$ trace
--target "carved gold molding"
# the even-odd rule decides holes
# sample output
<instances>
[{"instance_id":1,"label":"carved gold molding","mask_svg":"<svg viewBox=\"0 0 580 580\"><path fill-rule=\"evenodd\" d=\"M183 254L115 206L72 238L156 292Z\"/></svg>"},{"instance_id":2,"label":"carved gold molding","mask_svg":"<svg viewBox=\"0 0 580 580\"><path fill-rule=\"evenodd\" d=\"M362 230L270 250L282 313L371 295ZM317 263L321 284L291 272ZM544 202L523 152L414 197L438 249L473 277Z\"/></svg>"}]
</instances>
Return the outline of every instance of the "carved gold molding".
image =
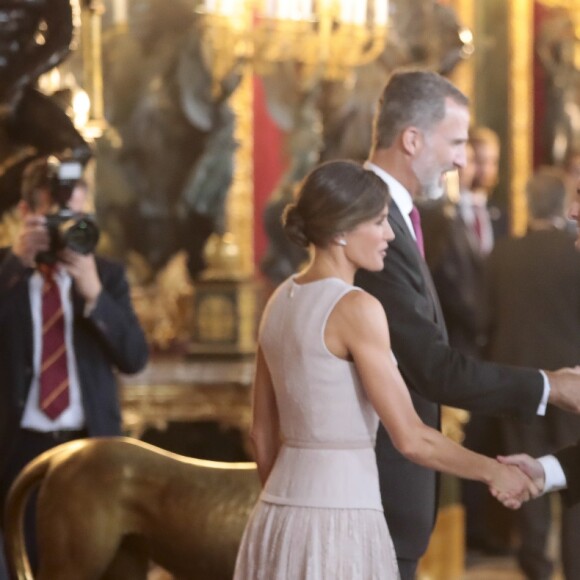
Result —
<instances>
[{"instance_id":1,"label":"carved gold molding","mask_svg":"<svg viewBox=\"0 0 580 580\"><path fill-rule=\"evenodd\" d=\"M475 69L473 55L472 57L460 63L454 70L451 75L452 82L463 92L469 97L472 103L472 108L474 111L475 101ZM473 32L475 29L475 9L474 0L453 0L452 5L461 24Z\"/></svg>"},{"instance_id":2,"label":"carved gold molding","mask_svg":"<svg viewBox=\"0 0 580 580\"><path fill-rule=\"evenodd\" d=\"M580 40L580 0L542 0L541 3L546 6L554 8L559 7L566 8L572 16L574 22L576 34L576 38ZM577 42L575 53L575 61L576 67L580 69L580 42Z\"/></svg>"},{"instance_id":3,"label":"carved gold molding","mask_svg":"<svg viewBox=\"0 0 580 580\"><path fill-rule=\"evenodd\" d=\"M250 276L254 273L253 222L253 212L254 208L253 197L253 73L250 65L245 65L242 80L231 99L232 108L236 117L235 138L238 144L234 159L234 177L228 197L227 208L227 230L232 234L239 249L240 268L243 274Z\"/></svg>"},{"instance_id":4,"label":"carved gold molding","mask_svg":"<svg viewBox=\"0 0 580 580\"><path fill-rule=\"evenodd\" d=\"M527 206L525 196L525 184L532 170L533 102L532 58L533 52L533 4L527 0L509 0L509 24L508 28L510 57L508 77L510 81L508 96L509 117L511 142L509 152L511 209L512 217L512 234L521 236L525 231L527 224Z\"/></svg>"}]
</instances>

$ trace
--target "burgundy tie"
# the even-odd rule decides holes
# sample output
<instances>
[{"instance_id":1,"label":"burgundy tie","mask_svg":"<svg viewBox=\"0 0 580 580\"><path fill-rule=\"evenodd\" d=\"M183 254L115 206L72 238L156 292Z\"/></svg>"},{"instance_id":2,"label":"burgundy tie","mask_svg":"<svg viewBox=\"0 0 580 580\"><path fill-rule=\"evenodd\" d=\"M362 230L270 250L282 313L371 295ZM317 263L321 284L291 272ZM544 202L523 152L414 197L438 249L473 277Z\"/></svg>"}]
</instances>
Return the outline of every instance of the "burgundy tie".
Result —
<instances>
[{"instance_id":1,"label":"burgundy tie","mask_svg":"<svg viewBox=\"0 0 580 580\"><path fill-rule=\"evenodd\" d=\"M61 301L59 288L53 276L53 270L49 268L43 268L41 272L44 279L42 295L42 352L40 378L40 394L39 401L40 409L50 418L54 420L69 406L69 380L66 351L64 318Z\"/></svg>"},{"instance_id":2,"label":"burgundy tie","mask_svg":"<svg viewBox=\"0 0 580 580\"><path fill-rule=\"evenodd\" d=\"M415 234L417 245L420 253L423 258L425 257L423 235L421 225L421 220L419 212L416 206L413 207L409 215Z\"/></svg>"},{"instance_id":3,"label":"burgundy tie","mask_svg":"<svg viewBox=\"0 0 580 580\"><path fill-rule=\"evenodd\" d=\"M474 223L473 221L474 231L478 241L479 249L482 250L482 243L483 239L482 230L482 222L480 213L480 209L478 206L474 206Z\"/></svg>"}]
</instances>

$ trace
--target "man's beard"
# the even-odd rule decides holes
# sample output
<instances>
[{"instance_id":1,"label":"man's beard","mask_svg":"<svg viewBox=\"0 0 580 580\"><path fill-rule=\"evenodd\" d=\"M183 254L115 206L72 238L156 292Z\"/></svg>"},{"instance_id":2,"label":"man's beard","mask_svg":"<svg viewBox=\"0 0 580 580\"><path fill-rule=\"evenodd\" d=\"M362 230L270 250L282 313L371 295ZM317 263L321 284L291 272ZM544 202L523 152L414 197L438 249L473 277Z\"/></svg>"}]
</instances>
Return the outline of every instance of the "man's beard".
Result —
<instances>
[{"instance_id":1,"label":"man's beard","mask_svg":"<svg viewBox=\"0 0 580 580\"><path fill-rule=\"evenodd\" d=\"M445 194L445 187L438 183L430 182L423 185L421 195L422 198L431 200L438 199Z\"/></svg>"},{"instance_id":2,"label":"man's beard","mask_svg":"<svg viewBox=\"0 0 580 580\"><path fill-rule=\"evenodd\" d=\"M413 169L420 185L420 191L418 192L419 198L427 200L440 198L445 192L445 184L441 182L440 173L434 175L430 172L426 176L421 167L418 167L419 163L415 163L415 167Z\"/></svg>"}]
</instances>

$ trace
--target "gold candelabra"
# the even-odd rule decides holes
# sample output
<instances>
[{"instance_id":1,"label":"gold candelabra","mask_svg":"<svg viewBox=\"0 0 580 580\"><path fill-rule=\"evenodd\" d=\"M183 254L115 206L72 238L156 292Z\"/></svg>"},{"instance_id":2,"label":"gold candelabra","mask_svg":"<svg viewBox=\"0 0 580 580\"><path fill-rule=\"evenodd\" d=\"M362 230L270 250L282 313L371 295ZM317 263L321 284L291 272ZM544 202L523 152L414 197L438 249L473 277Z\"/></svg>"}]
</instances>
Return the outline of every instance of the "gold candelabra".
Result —
<instances>
[{"instance_id":1,"label":"gold candelabra","mask_svg":"<svg viewBox=\"0 0 580 580\"><path fill-rule=\"evenodd\" d=\"M303 67L306 74L329 79L342 79L353 67L369 62L378 56L383 49L387 34L388 14L389 5L388 0L195 0L195 8L201 18L205 54L212 69L216 86L243 60L249 60L258 73L266 71L273 63L293 61Z\"/></svg>"}]
</instances>

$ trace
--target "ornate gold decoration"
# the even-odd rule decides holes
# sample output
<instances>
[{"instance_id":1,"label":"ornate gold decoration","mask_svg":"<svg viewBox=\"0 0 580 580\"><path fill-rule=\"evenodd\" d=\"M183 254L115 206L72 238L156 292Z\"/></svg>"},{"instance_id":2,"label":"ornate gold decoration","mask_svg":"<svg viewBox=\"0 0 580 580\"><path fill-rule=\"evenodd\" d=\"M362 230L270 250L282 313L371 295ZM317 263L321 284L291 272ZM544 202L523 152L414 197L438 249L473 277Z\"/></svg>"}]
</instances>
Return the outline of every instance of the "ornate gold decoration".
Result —
<instances>
[{"instance_id":1,"label":"ornate gold decoration","mask_svg":"<svg viewBox=\"0 0 580 580\"><path fill-rule=\"evenodd\" d=\"M181 349L186 343L189 338L192 324L192 302L193 288L187 273L186 263L187 257L184 251L174 256L163 270L158 274L153 282L149 284L137 283L131 277L132 297L136 313L143 327L149 343L154 349L164 351L174 348ZM133 271L130 265L128 274L132 277Z\"/></svg>"},{"instance_id":2,"label":"ornate gold decoration","mask_svg":"<svg viewBox=\"0 0 580 580\"><path fill-rule=\"evenodd\" d=\"M464 60L454 69L450 76L453 83L472 100L472 109L475 105L474 101L475 93L475 63L473 58L469 58ZM468 46L472 46L473 40L473 36L472 32L475 27L475 11L474 0L453 0L452 4L457 14L458 21L462 23L464 27L460 33L462 37L462 41L466 42Z\"/></svg>"},{"instance_id":3,"label":"ornate gold decoration","mask_svg":"<svg viewBox=\"0 0 580 580\"><path fill-rule=\"evenodd\" d=\"M456 504L447 506L439 510L437 520L427 552L420 562L417 576L419 580L460 580L464 578L465 545L465 516L463 506Z\"/></svg>"},{"instance_id":4,"label":"ornate gold decoration","mask_svg":"<svg viewBox=\"0 0 580 580\"><path fill-rule=\"evenodd\" d=\"M101 136L106 126L104 115L102 57L101 24L101 18L104 11L104 6L100 0L83 1L83 8L81 14L81 46L83 62L83 80L82 84L88 96L90 105L88 121L82 129L83 135L89 140L95 139Z\"/></svg>"},{"instance_id":5,"label":"ornate gold decoration","mask_svg":"<svg viewBox=\"0 0 580 580\"><path fill-rule=\"evenodd\" d=\"M20 225L20 220L17 209L13 207L13 209L4 213L0 221L0 247L4 247L13 245Z\"/></svg>"},{"instance_id":6,"label":"ornate gold decoration","mask_svg":"<svg viewBox=\"0 0 580 580\"><path fill-rule=\"evenodd\" d=\"M255 350L255 325L256 311L255 287L254 282L250 278L243 280L200 280L195 286L194 300L195 320L192 342L188 346L188 354L193 355L251 355Z\"/></svg>"},{"instance_id":7,"label":"ornate gold decoration","mask_svg":"<svg viewBox=\"0 0 580 580\"><path fill-rule=\"evenodd\" d=\"M164 429L169 421L180 421L189 422L213 420L226 427L238 428L245 437L249 434L251 421L251 386L254 369L254 360L228 361L186 361L174 359L164 359L151 362L143 372L132 376L122 376L120 393L122 405L124 430L132 436L137 438L149 427Z\"/></svg>"},{"instance_id":8,"label":"ornate gold decoration","mask_svg":"<svg viewBox=\"0 0 580 580\"><path fill-rule=\"evenodd\" d=\"M567 9L573 18L575 26L577 42L575 49L575 63L577 68L580 69L580 0L541 0L541 3L549 7L556 8L560 7Z\"/></svg>"},{"instance_id":9,"label":"ornate gold decoration","mask_svg":"<svg viewBox=\"0 0 580 580\"><path fill-rule=\"evenodd\" d=\"M231 234L223 239L223 244L237 245L239 252L239 262L237 266L241 272L230 271L230 275L237 275L241 273L246 276L251 276L254 271L254 242L253 163L253 102L254 98L253 83L253 76L251 67L245 65L241 84L231 97L231 105L236 118L235 138L238 144L234 159L235 169L232 183L228 196L226 211L227 215L227 230Z\"/></svg>"},{"instance_id":10,"label":"ornate gold decoration","mask_svg":"<svg viewBox=\"0 0 580 580\"><path fill-rule=\"evenodd\" d=\"M527 0L509 0L509 39L510 53L508 77L511 81L509 87L509 110L511 145L509 153L509 162L511 170L510 192L511 196L512 230L514 235L524 235L527 225L527 205L525 195L525 184L532 171L533 99L532 75L533 19L533 5Z\"/></svg>"},{"instance_id":11,"label":"ornate gold decoration","mask_svg":"<svg viewBox=\"0 0 580 580\"><path fill-rule=\"evenodd\" d=\"M442 433L454 441L461 444L464 438L464 427L469 419L469 412L461 409L443 406L441 412Z\"/></svg>"},{"instance_id":12,"label":"ornate gold decoration","mask_svg":"<svg viewBox=\"0 0 580 580\"><path fill-rule=\"evenodd\" d=\"M431 537L427 552L421 560L418 575L418 580L459 580L463 577L465 558L465 520L464 509L460 502L457 478L442 473L439 502L440 506L436 525ZM469 419L469 413L464 410L443 406L441 410L441 421L443 434L458 443L462 443L464 436L464 427Z\"/></svg>"},{"instance_id":13,"label":"ornate gold decoration","mask_svg":"<svg viewBox=\"0 0 580 580\"><path fill-rule=\"evenodd\" d=\"M216 86L236 65L241 59L251 59L257 70L262 70L274 62L295 61L313 77L342 78L355 66L370 62L382 52L387 33L388 11L388 0L261 0L197 0L196 7L202 18L202 31L206 53L215 75Z\"/></svg>"}]
</instances>

